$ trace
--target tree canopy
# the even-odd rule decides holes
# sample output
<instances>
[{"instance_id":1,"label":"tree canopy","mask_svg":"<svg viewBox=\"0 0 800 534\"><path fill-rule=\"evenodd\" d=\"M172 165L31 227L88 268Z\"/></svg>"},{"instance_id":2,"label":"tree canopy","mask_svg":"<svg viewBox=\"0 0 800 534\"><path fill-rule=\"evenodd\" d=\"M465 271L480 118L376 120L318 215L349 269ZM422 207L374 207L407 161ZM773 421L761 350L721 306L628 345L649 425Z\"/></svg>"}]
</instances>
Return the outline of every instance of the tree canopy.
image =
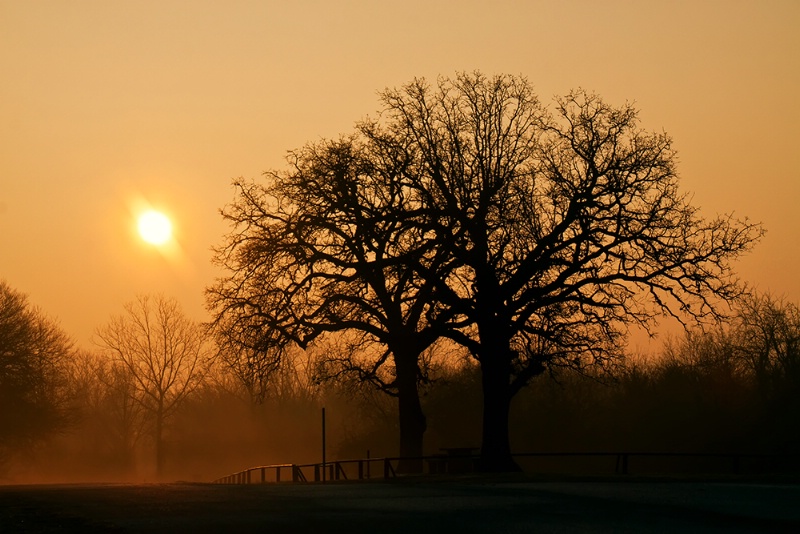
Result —
<instances>
[{"instance_id":1,"label":"tree canopy","mask_svg":"<svg viewBox=\"0 0 800 534\"><path fill-rule=\"evenodd\" d=\"M381 94L383 107L378 118L361 121L352 135L307 146L289 156L291 171L267 174L266 185L238 183L239 199L224 212L235 227L217 257L230 274L210 290L212 308L240 339L262 349L292 340L303 344L324 332L358 330L387 348L375 362L379 366L392 353L398 373L398 353L410 344L418 379L420 350L442 336L464 345L480 364L483 390L482 466L493 471L514 468L508 437L508 413L512 397L534 377L554 365L581 365L613 359L631 324L652 328L663 313L687 323L719 316L721 303L739 296L743 289L732 272L732 261L750 249L763 232L758 224L725 215L706 220L680 190L670 136L641 129L634 106L613 107L594 94L579 90L557 99L552 107L543 106L525 78L465 73L431 84L421 78Z\"/></svg>"},{"instance_id":2,"label":"tree canopy","mask_svg":"<svg viewBox=\"0 0 800 534\"><path fill-rule=\"evenodd\" d=\"M65 365L72 352L72 342L56 323L30 304L26 296L10 287L4 280L0 282L0 453L3 447L29 444L62 429L68 420L68 400L65 387Z\"/></svg>"}]
</instances>

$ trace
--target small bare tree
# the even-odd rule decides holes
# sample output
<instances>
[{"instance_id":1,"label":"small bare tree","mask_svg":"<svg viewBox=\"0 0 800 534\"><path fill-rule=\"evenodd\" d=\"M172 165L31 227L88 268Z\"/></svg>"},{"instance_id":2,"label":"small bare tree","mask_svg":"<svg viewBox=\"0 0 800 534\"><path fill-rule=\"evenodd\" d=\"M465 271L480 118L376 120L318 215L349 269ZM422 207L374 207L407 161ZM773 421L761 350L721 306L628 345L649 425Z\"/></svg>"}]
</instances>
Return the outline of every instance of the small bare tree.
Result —
<instances>
[{"instance_id":1,"label":"small bare tree","mask_svg":"<svg viewBox=\"0 0 800 534\"><path fill-rule=\"evenodd\" d=\"M76 418L75 425L72 431L80 434L83 447L96 453L109 455L121 470L126 471L133 466L135 446L145 434L145 413L133 392L135 386L130 373L125 365L95 352L77 350L68 367L68 383L70 391L69 395Z\"/></svg>"},{"instance_id":2,"label":"small bare tree","mask_svg":"<svg viewBox=\"0 0 800 534\"><path fill-rule=\"evenodd\" d=\"M125 314L111 318L111 322L97 330L98 345L108 352L113 360L124 368L132 379L133 386L126 393L141 406L152 424L156 455L156 468L159 475L163 474L164 462L164 450L163 433L168 419L203 380L211 359L202 328L185 317L176 301L162 296L139 296L136 300L125 305Z\"/></svg>"},{"instance_id":3,"label":"small bare tree","mask_svg":"<svg viewBox=\"0 0 800 534\"><path fill-rule=\"evenodd\" d=\"M800 406L797 393L800 389L800 308L796 304L768 294L752 294L738 302L738 316L734 324L737 349L740 359L752 375L761 394L766 399L772 397L771 401L783 405L790 403Z\"/></svg>"}]
</instances>

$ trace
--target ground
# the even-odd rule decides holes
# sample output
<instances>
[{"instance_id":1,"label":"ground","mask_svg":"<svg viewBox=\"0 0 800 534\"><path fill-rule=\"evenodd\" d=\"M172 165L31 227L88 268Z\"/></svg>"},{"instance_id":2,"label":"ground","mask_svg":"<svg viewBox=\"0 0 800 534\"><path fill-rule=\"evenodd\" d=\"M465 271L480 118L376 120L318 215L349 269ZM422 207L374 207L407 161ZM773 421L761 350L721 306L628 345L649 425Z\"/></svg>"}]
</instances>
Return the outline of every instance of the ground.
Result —
<instances>
[{"instance_id":1,"label":"ground","mask_svg":"<svg viewBox=\"0 0 800 534\"><path fill-rule=\"evenodd\" d=\"M138 485L56 485L0 486L0 532L215 532L250 531L307 533L314 532L415 532L503 533L542 532L546 533L701 532L800 532L800 483L783 481L686 481L643 479L604 480L458 479L422 479L382 482L232 486L182 483Z\"/></svg>"}]
</instances>

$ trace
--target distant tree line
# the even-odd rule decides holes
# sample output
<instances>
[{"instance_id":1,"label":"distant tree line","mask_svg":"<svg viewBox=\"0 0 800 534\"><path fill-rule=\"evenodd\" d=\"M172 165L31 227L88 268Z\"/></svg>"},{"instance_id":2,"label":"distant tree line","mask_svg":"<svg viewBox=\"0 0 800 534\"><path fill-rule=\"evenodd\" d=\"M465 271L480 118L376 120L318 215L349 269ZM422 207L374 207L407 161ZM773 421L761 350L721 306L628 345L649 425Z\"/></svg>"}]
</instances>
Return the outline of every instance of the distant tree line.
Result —
<instances>
[{"instance_id":1,"label":"distant tree line","mask_svg":"<svg viewBox=\"0 0 800 534\"><path fill-rule=\"evenodd\" d=\"M287 347L282 365L269 373L267 381L253 385L257 368L248 369L239 355L227 354L203 363L203 371L162 422L160 440L157 431L157 412L119 355L98 345L97 350L74 349L68 337L22 295L3 283L0 337L3 341L2 390L2 480L144 480L181 479L207 480L248 465L319 461L319 408L328 407L330 455L337 458L398 455L398 403L355 376L330 379L328 354L340 348L335 340L303 350ZM516 396L510 412L510 438L514 451L616 451L800 453L800 423L795 416L800 408L800 312L797 305L765 294L738 299L732 318L704 331L694 330L667 340L661 352L646 358L626 354L612 367L552 367ZM421 407L429 424L424 454L438 453L440 447L480 445L482 410L480 369L474 359L453 345L440 344L424 356L428 381L419 387ZM140 314L145 304L153 314L156 303L171 311L174 301L155 296L137 299L100 330L107 330Z\"/></svg>"}]
</instances>

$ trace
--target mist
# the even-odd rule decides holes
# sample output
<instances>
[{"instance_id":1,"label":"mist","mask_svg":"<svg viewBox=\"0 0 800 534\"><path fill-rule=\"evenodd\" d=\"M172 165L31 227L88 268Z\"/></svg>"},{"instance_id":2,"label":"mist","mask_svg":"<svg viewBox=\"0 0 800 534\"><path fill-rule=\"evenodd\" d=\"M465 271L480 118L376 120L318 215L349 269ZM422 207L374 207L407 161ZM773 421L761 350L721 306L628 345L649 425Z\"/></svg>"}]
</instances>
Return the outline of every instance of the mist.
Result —
<instances>
[{"instance_id":1,"label":"mist","mask_svg":"<svg viewBox=\"0 0 800 534\"><path fill-rule=\"evenodd\" d=\"M272 464L320 462L321 458L321 407L326 407L328 460L398 456L397 400L366 385L349 382L316 382L307 374L308 356L298 351L291 366L274 375L263 399L255 398L227 368L218 366L170 419L165 432L165 466L161 477L156 472L153 442L148 421L125 421L119 392L95 377L103 365L96 354L76 353L72 366L92 370L90 379L73 369L70 374L74 390L64 426L41 440L4 448L2 482L14 484L100 482L134 483L183 481L207 482L244 468ZM629 356L614 369L557 369L538 377L513 401L511 416L511 441L515 452L563 452L800 453L800 427L796 419L798 377L776 360L771 369L755 369L732 350L735 330L721 327L715 332L686 334L668 339L660 353L649 357ZM440 454L443 447L480 447L481 411L480 375L474 362L451 354L437 362L431 381L421 391L428 424L425 440L425 455ZM578 461L525 459L519 463L527 472L610 472L609 460ZM726 467L707 464L682 468L704 470Z\"/></svg>"}]
</instances>

